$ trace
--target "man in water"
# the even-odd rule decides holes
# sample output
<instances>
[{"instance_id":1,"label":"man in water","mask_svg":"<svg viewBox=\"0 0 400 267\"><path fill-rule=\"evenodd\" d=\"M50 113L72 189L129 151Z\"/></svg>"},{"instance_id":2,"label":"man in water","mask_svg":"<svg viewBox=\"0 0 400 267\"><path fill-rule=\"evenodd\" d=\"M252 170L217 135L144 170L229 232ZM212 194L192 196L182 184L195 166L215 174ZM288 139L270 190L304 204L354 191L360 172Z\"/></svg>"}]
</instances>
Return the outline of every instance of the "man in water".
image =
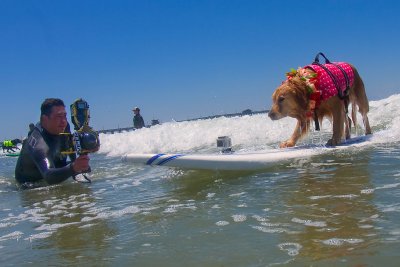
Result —
<instances>
[{"instance_id":1,"label":"man in water","mask_svg":"<svg viewBox=\"0 0 400 267\"><path fill-rule=\"evenodd\" d=\"M67 163L67 156L61 153L63 138L60 134L65 132L68 125L64 103L61 99L49 98L42 103L40 121L33 130L22 149L16 165L15 173L15 177L18 182L22 184L36 182L44 180L48 184L55 184L60 183L71 177L84 172L90 169L88 155L80 155L71 163Z\"/></svg>"},{"instance_id":2,"label":"man in water","mask_svg":"<svg viewBox=\"0 0 400 267\"><path fill-rule=\"evenodd\" d=\"M135 129L139 129L145 126L145 124L143 118L140 114L140 109L137 107L135 107L132 111L134 112L133 125Z\"/></svg>"}]
</instances>

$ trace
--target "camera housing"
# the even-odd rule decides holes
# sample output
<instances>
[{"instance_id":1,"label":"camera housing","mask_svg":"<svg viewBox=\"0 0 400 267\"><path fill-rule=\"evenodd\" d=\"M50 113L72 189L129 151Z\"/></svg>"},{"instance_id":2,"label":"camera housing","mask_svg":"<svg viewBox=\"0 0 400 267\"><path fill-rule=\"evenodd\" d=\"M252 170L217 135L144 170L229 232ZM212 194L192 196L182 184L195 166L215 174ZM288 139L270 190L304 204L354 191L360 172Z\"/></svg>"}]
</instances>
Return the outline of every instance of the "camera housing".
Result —
<instances>
[{"instance_id":1,"label":"camera housing","mask_svg":"<svg viewBox=\"0 0 400 267\"><path fill-rule=\"evenodd\" d=\"M100 141L97 132L93 131L76 131L73 133L64 133L60 135L63 136L61 143L61 149L63 154L84 154L93 153L98 151L100 147Z\"/></svg>"},{"instance_id":2,"label":"camera housing","mask_svg":"<svg viewBox=\"0 0 400 267\"><path fill-rule=\"evenodd\" d=\"M73 133L73 143L75 150L77 154L82 154L93 153L98 151L100 147L100 141L97 132L91 131L77 131Z\"/></svg>"},{"instance_id":3,"label":"camera housing","mask_svg":"<svg viewBox=\"0 0 400 267\"><path fill-rule=\"evenodd\" d=\"M100 147L100 141L98 133L89 126L90 114L89 110L89 106L87 102L81 98L79 98L70 105L71 115L71 120L74 125L75 133L65 133L61 134L65 137L61 140L62 154L84 154L93 153L98 151Z\"/></svg>"}]
</instances>

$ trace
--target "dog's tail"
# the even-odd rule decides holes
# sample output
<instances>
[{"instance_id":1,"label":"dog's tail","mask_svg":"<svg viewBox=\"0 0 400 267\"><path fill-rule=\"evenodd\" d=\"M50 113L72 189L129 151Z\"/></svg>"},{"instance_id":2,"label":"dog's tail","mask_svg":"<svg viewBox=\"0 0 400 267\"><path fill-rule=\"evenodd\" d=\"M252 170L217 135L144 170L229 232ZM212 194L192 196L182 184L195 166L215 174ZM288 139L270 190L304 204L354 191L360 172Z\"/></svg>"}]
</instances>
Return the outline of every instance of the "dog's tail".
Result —
<instances>
[{"instance_id":1,"label":"dog's tail","mask_svg":"<svg viewBox=\"0 0 400 267\"><path fill-rule=\"evenodd\" d=\"M350 101L352 105L352 118L354 126L357 127L357 119L356 112L358 107L358 110L362 116L363 121L366 128L366 134L370 134L371 132L368 119L367 114L369 111L369 102L366 93L365 89L364 84L358 72L354 66L352 66L352 67L354 74L354 85L353 96L350 95Z\"/></svg>"}]
</instances>

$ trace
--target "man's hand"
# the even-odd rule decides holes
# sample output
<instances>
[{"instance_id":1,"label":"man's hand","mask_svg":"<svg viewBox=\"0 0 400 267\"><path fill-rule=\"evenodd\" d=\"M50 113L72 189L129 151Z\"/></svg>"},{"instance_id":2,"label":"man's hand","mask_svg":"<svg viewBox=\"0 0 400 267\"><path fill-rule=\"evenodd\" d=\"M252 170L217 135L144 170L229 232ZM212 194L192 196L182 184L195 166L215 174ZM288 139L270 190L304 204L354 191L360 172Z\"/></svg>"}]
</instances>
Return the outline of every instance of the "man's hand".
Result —
<instances>
[{"instance_id":1,"label":"man's hand","mask_svg":"<svg viewBox=\"0 0 400 267\"><path fill-rule=\"evenodd\" d=\"M79 155L76 159L72 164L72 166L73 170L77 173L81 173L86 171L90 169L89 163L90 159L88 155Z\"/></svg>"}]
</instances>

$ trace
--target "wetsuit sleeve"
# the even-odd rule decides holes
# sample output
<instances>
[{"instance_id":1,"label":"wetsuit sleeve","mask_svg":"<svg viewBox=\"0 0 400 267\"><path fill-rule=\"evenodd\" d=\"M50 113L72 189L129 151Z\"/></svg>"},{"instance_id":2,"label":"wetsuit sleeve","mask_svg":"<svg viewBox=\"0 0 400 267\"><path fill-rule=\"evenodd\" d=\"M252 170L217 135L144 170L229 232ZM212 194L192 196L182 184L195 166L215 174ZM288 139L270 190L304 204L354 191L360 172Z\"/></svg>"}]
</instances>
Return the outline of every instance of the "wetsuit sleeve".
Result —
<instances>
[{"instance_id":1,"label":"wetsuit sleeve","mask_svg":"<svg viewBox=\"0 0 400 267\"><path fill-rule=\"evenodd\" d=\"M72 163L60 168L55 168L53 160L48 157L48 148L46 144L43 139L39 138L34 146L29 147L32 158L39 171L48 184L55 184L60 183L64 181L70 177L77 174L73 170Z\"/></svg>"}]
</instances>

